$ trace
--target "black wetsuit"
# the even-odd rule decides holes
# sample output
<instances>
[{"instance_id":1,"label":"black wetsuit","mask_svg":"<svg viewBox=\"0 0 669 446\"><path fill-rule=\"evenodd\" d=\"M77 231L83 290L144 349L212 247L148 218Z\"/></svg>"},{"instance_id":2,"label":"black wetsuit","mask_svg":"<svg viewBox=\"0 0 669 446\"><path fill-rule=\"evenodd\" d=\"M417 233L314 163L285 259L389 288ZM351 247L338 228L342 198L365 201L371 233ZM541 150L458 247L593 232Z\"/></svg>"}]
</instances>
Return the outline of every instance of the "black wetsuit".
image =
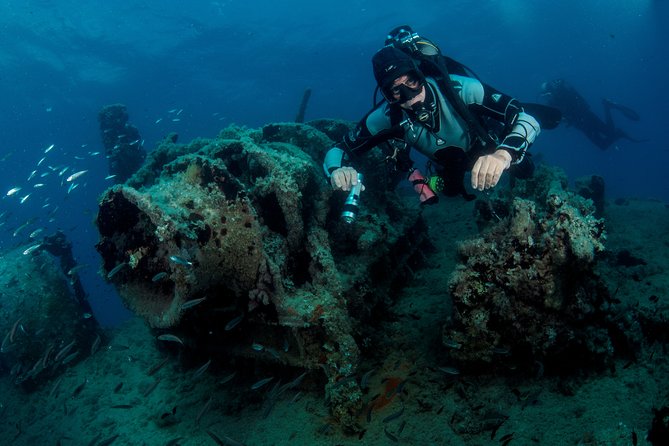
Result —
<instances>
[{"instance_id":1,"label":"black wetsuit","mask_svg":"<svg viewBox=\"0 0 669 446\"><path fill-rule=\"evenodd\" d=\"M617 140L622 138L637 142L638 140L632 138L614 124L611 114L611 109L617 109L630 119L635 121L639 119L638 115L631 109L607 100L603 100L605 120L600 119L591 109L589 105L583 97L570 85L566 81L560 79L548 82L543 85L543 96L548 104L560 110L567 125L573 126L578 129L600 149L606 150Z\"/></svg>"}]
</instances>

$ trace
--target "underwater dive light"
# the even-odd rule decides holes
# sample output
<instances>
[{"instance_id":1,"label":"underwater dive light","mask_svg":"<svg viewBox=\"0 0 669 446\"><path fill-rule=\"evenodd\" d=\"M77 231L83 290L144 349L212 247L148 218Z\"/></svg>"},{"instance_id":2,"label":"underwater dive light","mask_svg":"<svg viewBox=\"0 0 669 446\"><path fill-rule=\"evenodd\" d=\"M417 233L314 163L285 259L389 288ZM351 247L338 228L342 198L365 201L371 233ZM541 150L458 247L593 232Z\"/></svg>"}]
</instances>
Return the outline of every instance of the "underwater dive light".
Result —
<instances>
[{"instance_id":1,"label":"underwater dive light","mask_svg":"<svg viewBox=\"0 0 669 446\"><path fill-rule=\"evenodd\" d=\"M355 222L359 209L360 194L362 187L363 176L360 172L357 175L357 184L353 186L344 204L344 208L341 215L341 218L344 222L349 224Z\"/></svg>"}]
</instances>

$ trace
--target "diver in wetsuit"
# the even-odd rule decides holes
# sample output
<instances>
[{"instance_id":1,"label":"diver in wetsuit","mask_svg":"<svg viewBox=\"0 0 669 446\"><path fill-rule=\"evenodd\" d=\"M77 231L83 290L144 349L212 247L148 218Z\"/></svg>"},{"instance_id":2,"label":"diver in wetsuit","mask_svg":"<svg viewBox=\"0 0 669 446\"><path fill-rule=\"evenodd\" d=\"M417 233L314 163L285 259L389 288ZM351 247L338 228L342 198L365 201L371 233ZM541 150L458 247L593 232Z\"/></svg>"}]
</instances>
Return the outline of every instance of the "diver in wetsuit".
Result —
<instances>
[{"instance_id":1,"label":"diver in wetsuit","mask_svg":"<svg viewBox=\"0 0 669 446\"><path fill-rule=\"evenodd\" d=\"M641 142L629 136L621 129L616 127L611 114L611 110L618 110L627 118L633 121L639 121L639 116L636 112L629 108L605 99L602 101L605 115L604 121L595 114L582 96L570 85L562 79L542 83L542 96L548 104L560 110L567 125L571 125L583 132L587 138L602 150L606 150L616 141L621 138L636 142Z\"/></svg>"},{"instance_id":2,"label":"diver in wetsuit","mask_svg":"<svg viewBox=\"0 0 669 446\"><path fill-rule=\"evenodd\" d=\"M442 55L434 44L416 34L408 27L404 26L391 31L384 47L373 56L373 72L384 101L376 105L344 139L341 143L327 152L323 165L333 188L347 191L357 184L358 172L350 164L360 155L377 146L390 155L386 158L397 162L397 168L411 173L413 169L407 152L413 147L427 157L436 168L436 175L444 180L442 192L448 196L460 195L469 200L475 197L467 192L463 184L465 172L471 171L471 188L482 191L493 187L498 183L503 172L508 170L519 178L529 177L533 171L533 165L526 152L540 132L540 124L517 100L483 83L473 75L468 75L463 69L456 75L448 64L454 61ZM405 51L397 47L398 43L411 45L424 56L419 63ZM435 184L426 179L426 185Z\"/></svg>"}]
</instances>

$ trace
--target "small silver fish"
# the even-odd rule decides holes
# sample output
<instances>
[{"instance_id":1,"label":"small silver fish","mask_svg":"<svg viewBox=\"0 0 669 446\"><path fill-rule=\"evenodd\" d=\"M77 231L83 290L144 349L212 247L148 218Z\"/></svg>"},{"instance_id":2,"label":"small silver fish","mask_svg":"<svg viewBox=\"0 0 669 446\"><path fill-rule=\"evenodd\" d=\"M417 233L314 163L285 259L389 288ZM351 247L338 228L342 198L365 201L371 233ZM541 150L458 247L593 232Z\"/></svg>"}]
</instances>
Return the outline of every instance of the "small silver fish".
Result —
<instances>
[{"instance_id":1,"label":"small silver fish","mask_svg":"<svg viewBox=\"0 0 669 446\"><path fill-rule=\"evenodd\" d=\"M19 187L15 187L11 189L6 193L7 196L11 196L15 194L21 190L23 188Z\"/></svg>"},{"instance_id":2,"label":"small silver fish","mask_svg":"<svg viewBox=\"0 0 669 446\"><path fill-rule=\"evenodd\" d=\"M28 195L23 196L20 200L20 204L26 203L24 202L30 197L31 193L26 194Z\"/></svg>"},{"instance_id":3,"label":"small silver fish","mask_svg":"<svg viewBox=\"0 0 669 446\"><path fill-rule=\"evenodd\" d=\"M44 154L45 154L52 150L55 146L55 144L51 144L48 148L45 149Z\"/></svg>"},{"instance_id":4,"label":"small silver fish","mask_svg":"<svg viewBox=\"0 0 669 446\"><path fill-rule=\"evenodd\" d=\"M88 170L81 170L70 175L66 180L67 182L71 182L88 172Z\"/></svg>"},{"instance_id":5,"label":"small silver fish","mask_svg":"<svg viewBox=\"0 0 669 446\"><path fill-rule=\"evenodd\" d=\"M174 342L184 345L184 344L183 340L175 335L171 334L164 334L157 337L157 339L161 341Z\"/></svg>"},{"instance_id":6,"label":"small silver fish","mask_svg":"<svg viewBox=\"0 0 669 446\"><path fill-rule=\"evenodd\" d=\"M168 273L163 271L158 273L152 277L152 282L158 282L162 280L169 275L168 274Z\"/></svg>"},{"instance_id":7,"label":"small silver fish","mask_svg":"<svg viewBox=\"0 0 669 446\"><path fill-rule=\"evenodd\" d=\"M258 381L251 386L251 390L256 390L262 387L270 382L274 379L274 377L270 377L268 378L262 379Z\"/></svg>"},{"instance_id":8,"label":"small silver fish","mask_svg":"<svg viewBox=\"0 0 669 446\"><path fill-rule=\"evenodd\" d=\"M197 369L194 373L192 377L192 379L196 379L205 373L212 361L210 358L206 363Z\"/></svg>"},{"instance_id":9,"label":"small silver fish","mask_svg":"<svg viewBox=\"0 0 669 446\"><path fill-rule=\"evenodd\" d=\"M193 299L185 302L181 305L180 309L183 311L193 307L201 303L206 300L206 297L201 297L203 298Z\"/></svg>"},{"instance_id":10,"label":"small silver fish","mask_svg":"<svg viewBox=\"0 0 669 446\"><path fill-rule=\"evenodd\" d=\"M122 262L115 266L113 269L109 271L106 277L108 278L106 279L110 279L115 275L122 269L129 264L126 263L128 262Z\"/></svg>"},{"instance_id":11,"label":"small silver fish","mask_svg":"<svg viewBox=\"0 0 669 446\"><path fill-rule=\"evenodd\" d=\"M28 255L40 248L43 244L42 243L38 243L31 246L25 250L23 251L23 255Z\"/></svg>"},{"instance_id":12,"label":"small silver fish","mask_svg":"<svg viewBox=\"0 0 669 446\"><path fill-rule=\"evenodd\" d=\"M193 266L193 263L181 257L174 255L169 256L169 260L176 264L186 266Z\"/></svg>"},{"instance_id":13,"label":"small silver fish","mask_svg":"<svg viewBox=\"0 0 669 446\"><path fill-rule=\"evenodd\" d=\"M225 331L229 331L236 327L243 319L244 318L244 314L242 314L238 316L229 321L225 326Z\"/></svg>"},{"instance_id":14,"label":"small silver fish","mask_svg":"<svg viewBox=\"0 0 669 446\"><path fill-rule=\"evenodd\" d=\"M108 180L116 177L118 175L114 174L113 175L109 175L105 177L105 180Z\"/></svg>"},{"instance_id":15,"label":"small silver fish","mask_svg":"<svg viewBox=\"0 0 669 446\"><path fill-rule=\"evenodd\" d=\"M439 370L448 375L456 376L460 374L460 372L457 368L448 366L443 366L445 367L438 367L438 371Z\"/></svg>"},{"instance_id":16,"label":"small silver fish","mask_svg":"<svg viewBox=\"0 0 669 446\"><path fill-rule=\"evenodd\" d=\"M82 269L87 267L89 265L85 264L80 264L82 265L77 265L71 268L67 273L68 276L71 276L75 274Z\"/></svg>"}]
</instances>

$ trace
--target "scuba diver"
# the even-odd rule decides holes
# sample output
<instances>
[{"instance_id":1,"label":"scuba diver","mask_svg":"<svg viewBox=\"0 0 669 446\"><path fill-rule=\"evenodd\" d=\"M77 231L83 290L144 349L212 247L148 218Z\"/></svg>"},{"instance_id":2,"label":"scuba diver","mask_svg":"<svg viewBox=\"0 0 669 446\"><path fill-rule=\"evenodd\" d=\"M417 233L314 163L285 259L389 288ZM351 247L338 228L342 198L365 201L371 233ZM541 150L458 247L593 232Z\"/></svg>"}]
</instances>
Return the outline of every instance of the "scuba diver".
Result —
<instances>
[{"instance_id":1,"label":"scuba diver","mask_svg":"<svg viewBox=\"0 0 669 446\"><path fill-rule=\"evenodd\" d=\"M420 196L421 204L431 204L438 200L436 192L441 192L448 196L460 195L469 201L476 197L467 192L463 183L466 171L471 171L471 188L482 191L496 186L505 170L520 178L528 178L535 169L527 152L542 128L537 119L517 100L483 83L465 66L443 55L435 44L419 36L409 26L400 26L390 32L383 47L372 58L374 76L383 98L338 145L326 152L323 167L334 189L349 191L358 185L358 171L350 165L356 157L377 146L387 155L386 160L394 164L393 169L410 173L409 179ZM408 151L413 147L428 158L432 175L427 179L414 167ZM535 108L549 110L559 114L556 110L534 103Z\"/></svg>"},{"instance_id":2,"label":"scuba diver","mask_svg":"<svg viewBox=\"0 0 669 446\"><path fill-rule=\"evenodd\" d=\"M576 128L583 132L587 138L602 150L606 150L617 140L623 138L635 142L643 142L629 136L614 124L610 110L618 110L627 118L635 122L640 119L638 114L628 107L603 99L605 122L591 111L590 107L584 98L570 85L562 79L542 83L542 96L548 104L560 110L567 124Z\"/></svg>"}]
</instances>

